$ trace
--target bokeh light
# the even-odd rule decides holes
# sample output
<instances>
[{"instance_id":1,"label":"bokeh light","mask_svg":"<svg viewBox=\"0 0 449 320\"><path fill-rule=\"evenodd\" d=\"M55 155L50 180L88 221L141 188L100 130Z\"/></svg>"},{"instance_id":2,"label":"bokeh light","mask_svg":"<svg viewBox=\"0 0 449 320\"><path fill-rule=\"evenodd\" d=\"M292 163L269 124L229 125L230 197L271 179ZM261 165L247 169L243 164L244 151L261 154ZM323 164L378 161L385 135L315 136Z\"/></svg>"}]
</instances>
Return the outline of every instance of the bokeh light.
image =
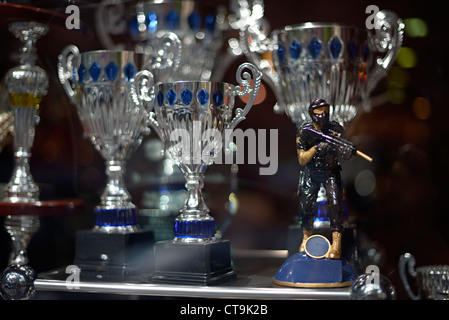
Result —
<instances>
[{"instance_id":1,"label":"bokeh light","mask_svg":"<svg viewBox=\"0 0 449 320\"><path fill-rule=\"evenodd\" d=\"M397 64L403 68L412 68L416 66L418 61L417 55L415 51L411 48L407 47L401 47L398 53L396 60Z\"/></svg>"},{"instance_id":2,"label":"bokeh light","mask_svg":"<svg viewBox=\"0 0 449 320\"><path fill-rule=\"evenodd\" d=\"M421 120L426 120L430 118L432 111L432 109L430 101L424 97L419 97L415 98L412 105L413 109L413 114L414 112L415 117Z\"/></svg>"},{"instance_id":3,"label":"bokeh light","mask_svg":"<svg viewBox=\"0 0 449 320\"><path fill-rule=\"evenodd\" d=\"M406 18L405 20L404 18L405 28L405 32L407 36L414 38L419 37L423 37L427 36L428 32L428 28L427 24L423 19L419 18Z\"/></svg>"}]
</instances>

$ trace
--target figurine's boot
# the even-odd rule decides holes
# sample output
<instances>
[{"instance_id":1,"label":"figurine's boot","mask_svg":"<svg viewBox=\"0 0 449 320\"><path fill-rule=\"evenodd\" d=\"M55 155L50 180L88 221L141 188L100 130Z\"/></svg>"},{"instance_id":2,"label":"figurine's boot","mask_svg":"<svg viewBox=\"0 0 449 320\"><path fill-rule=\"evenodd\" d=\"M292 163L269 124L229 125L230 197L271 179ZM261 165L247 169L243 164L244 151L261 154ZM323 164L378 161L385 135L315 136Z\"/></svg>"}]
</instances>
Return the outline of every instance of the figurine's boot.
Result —
<instances>
[{"instance_id":1,"label":"figurine's boot","mask_svg":"<svg viewBox=\"0 0 449 320\"><path fill-rule=\"evenodd\" d=\"M340 259L342 251L341 247L342 233L337 231L333 231L332 234L332 244L331 249L328 254L327 257L331 259Z\"/></svg>"},{"instance_id":2,"label":"figurine's boot","mask_svg":"<svg viewBox=\"0 0 449 320\"><path fill-rule=\"evenodd\" d=\"M307 230L303 229L303 239L301 244L299 248L299 252L304 252L305 250L305 245L308 238L313 235L313 230Z\"/></svg>"}]
</instances>

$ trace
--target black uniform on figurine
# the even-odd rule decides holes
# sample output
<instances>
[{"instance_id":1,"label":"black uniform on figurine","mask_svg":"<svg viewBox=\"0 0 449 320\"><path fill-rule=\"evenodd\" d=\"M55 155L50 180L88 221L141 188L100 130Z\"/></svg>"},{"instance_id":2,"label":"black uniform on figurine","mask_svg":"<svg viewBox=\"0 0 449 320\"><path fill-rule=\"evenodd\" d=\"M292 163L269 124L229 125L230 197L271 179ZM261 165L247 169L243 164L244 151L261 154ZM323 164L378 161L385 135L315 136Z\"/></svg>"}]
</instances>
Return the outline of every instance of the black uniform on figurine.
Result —
<instances>
[{"instance_id":1,"label":"black uniform on figurine","mask_svg":"<svg viewBox=\"0 0 449 320\"><path fill-rule=\"evenodd\" d=\"M303 124L298 128L296 141L299 165L304 166L299 179L298 191L302 216L303 240L299 250L300 252L305 250L304 246L307 239L312 235L316 200L322 183L326 191L327 203L332 234L332 247L327 256L333 259L339 259L341 255L341 235L343 231L343 195L340 171L339 155L348 160L353 154L353 150L348 147L336 147L321 139L316 135L311 135L311 131L319 131L323 134L329 136L334 136L344 139L344 129L339 123L329 120L329 105L324 99L316 99L311 104L308 111L312 121Z\"/></svg>"}]
</instances>

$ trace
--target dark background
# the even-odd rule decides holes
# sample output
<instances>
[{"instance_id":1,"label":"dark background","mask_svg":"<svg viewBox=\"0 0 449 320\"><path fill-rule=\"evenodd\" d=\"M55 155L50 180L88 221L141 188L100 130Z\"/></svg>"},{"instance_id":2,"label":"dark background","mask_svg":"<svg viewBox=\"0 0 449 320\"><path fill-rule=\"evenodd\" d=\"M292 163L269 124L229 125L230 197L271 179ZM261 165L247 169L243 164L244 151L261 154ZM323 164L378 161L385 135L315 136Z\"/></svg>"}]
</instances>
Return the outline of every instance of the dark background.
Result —
<instances>
[{"instance_id":1,"label":"dark background","mask_svg":"<svg viewBox=\"0 0 449 320\"><path fill-rule=\"evenodd\" d=\"M447 119L449 107L447 102L448 74L447 42L443 32L446 13L439 2L389 1L330 1L265 0L265 16L273 29L309 21L335 22L363 27L368 16L364 11L368 5L375 4L381 9L390 9L403 18L420 18L427 24L428 34L424 37L413 38L405 32L403 46L414 50L418 61L412 68L395 63L387 78L381 81L373 94L387 98L370 112L359 115L347 128L348 136L375 159L372 165L360 159L353 159L344 164L344 179L350 220L358 225L360 251L367 256L374 250L380 258L375 261L382 273L392 281L400 299L407 299L398 275L399 256L409 251L416 257L417 265L449 264L449 227L448 204L449 152ZM75 216L41 217L41 230L33 238L29 250L30 264L39 272L71 264L74 252L74 235L77 230L90 228L93 222L91 210L104 186L105 180L103 160L83 134L75 109L69 102L56 77L56 58L67 44L76 44L82 51L102 48L95 33L94 14L95 2L77 2L81 8L81 15L84 25L81 31L68 31L64 26L62 18L52 18L46 22L50 24L50 33L38 43L39 63L50 75L49 93L41 104L40 119L32 151L31 168L34 179L42 186L42 199L83 198L89 204L85 214ZM297 200L294 196L299 172L294 141L296 129L286 115L274 114L272 107L276 101L273 92L266 85L267 97L262 103L254 107L240 128L278 129L279 145L279 170L274 176L259 176L259 165L239 165L239 193L240 207L225 235L236 249L286 249L286 229L296 220ZM225 219L226 211L224 207L229 190L229 165L210 167L210 174L223 175L223 183L206 183L204 190L213 215L219 223ZM0 35L1 50L0 69L1 78L15 64L13 55L19 43L7 31L7 23L16 19L1 10ZM154 170L154 166L148 165L139 148L128 163L127 178L135 202L139 203L143 187L132 184L131 176L137 172ZM375 176L375 191L365 196L360 195L354 186L355 177L363 170L370 170ZM0 182L6 183L9 179L13 164L11 138L0 153ZM5 267L9 250L9 237L5 231L0 231L1 267ZM59 1L35 1L36 5L63 13L64 8ZM240 57L230 67L223 80L235 84L235 70L246 58ZM419 113L416 105L424 100L429 108L425 114ZM227 2L221 1L202 1L210 8ZM153 132L147 139L156 138Z\"/></svg>"}]
</instances>

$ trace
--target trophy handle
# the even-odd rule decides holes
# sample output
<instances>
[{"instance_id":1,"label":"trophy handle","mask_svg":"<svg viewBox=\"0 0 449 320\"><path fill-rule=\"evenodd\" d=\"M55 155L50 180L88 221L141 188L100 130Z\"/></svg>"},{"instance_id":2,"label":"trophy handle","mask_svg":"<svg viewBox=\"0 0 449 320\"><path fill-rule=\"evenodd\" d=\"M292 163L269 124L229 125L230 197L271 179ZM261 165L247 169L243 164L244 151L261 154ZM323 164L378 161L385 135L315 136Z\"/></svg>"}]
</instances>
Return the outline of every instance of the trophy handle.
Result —
<instances>
[{"instance_id":1,"label":"trophy handle","mask_svg":"<svg viewBox=\"0 0 449 320\"><path fill-rule=\"evenodd\" d=\"M76 104L75 92L74 91L71 84L70 79L77 76L75 71L76 67L79 63L80 55L79 49L74 45L69 45L63 49L62 53L58 57L58 62L57 66L58 72L58 76L59 80L68 96L73 104Z\"/></svg>"},{"instance_id":2,"label":"trophy handle","mask_svg":"<svg viewBox=\"0 0 449 320\"><path fill-rule=\"evenodd\" d=\"M406 253L400 257L399 264L399 272L401 280L407 293L412 300L420 300L421 296L420 291L417 296L413 293L409 284L407 277L407 272L415 279L417 275L417 273L415 269L415 260L414 256L409 253Z\"/></svg>"},{"instance_id":3,"label":"trophy handle","mask_svg":"<svg viewBox=\"0 0 449 320\"><path fill-rule=\"evenodd\" d=\"M155 46L158 48L157 53L156 59L155 70L163 70L163 74L167 74L171 76L175 73L179 66L181 60L182 50L182 44L179 38L175 33L167 31L161 31L156 34L159 43Z\"/></svg>"},{"instance_id":4,"label":"trophy handle","mask_svg":"<svg viewBox=\"0 0 449 320\"><path fill-rule=\"evenodd\" d=\"M259 19L258 22L253 25L248 26L245 30L240 31L240 46L248 60L257 66L257 68L263 72L264 81L268 84L275 94L277 99L277 102L274 107L274 111L277 113L283 113L286 107L286 103L285 98L282 92L282 88L279 75L275 70L274 65L275 56L274 52L277 48L274 40L267 36L269 28L268 23L265 19Z\"/></svg>"},{"instance_id":5,"label":"trophy handle","mask_svg":"<svg viewBox=\"0 0 449 320\"><path fill-rule=\"evenodd\" d=\"M103 0L98 6L95 12L95 27L100 41L103 46L107 49L114 50L114 49L121 50L125 49L125 44L118 44L113 41L111 37L112 34L123 34L126 30L126 20L123 14L126 12L125 7L122 0Z\"/></svg>"},{"instance_id":6,"label":"trophy handle","mask_svg":"<svg viewBox=\"0 0 449 320\"><path fill-rule=\"evenodd\" d=\"M389 69L394 62L397 55L402 45L403 39L403 34L405 26L402 20L394 12L387 10L382 10L377 13L375 17L375 33L370 36L370 47L375 49L379 52L383 54L383 56L377 56L373 68L369 74L367 86L367 98L380 80L386 76ZM365 103L365 108L370 108Z\"/></svg>"},{"instance_id":7,"label":"trophy handle","mask_svg":"<svg viewBox=\"0 0 449 320\"><path fill-rule=\"evenodd\" d=\"M240 86L236 86L232 95L243 96L250 94L250 98L246 105L244 109L238 108L236 109L236 113L232 121L228 124L227 129L233 130L241 121L245 119L246 115L251 109L258 94L260 87L262 74L253 64L249 63L242 63L238 68L236 74L236 79ZM248 68L251 72L251 74L244 70ZM252 83L252 89L250 88ZM243 87L243 90L240 88Z\"/></svg>"},{"instance_id":8,"label":"trophy handle","mask_svg":"<svg viewBox=\"0 0 449 320\"><path fill-rule=\"evenodd\" d=\"M154 106L153 102L154 98L154 76L150 71L146 70L142 70L137 73L134 79L133 84L131 87L131 95L134 102L147 116L148 120L147 124L158 134L162 141L163 141L159 123L157 122L155 113L153 110Z\"/></svg>"}]
</instances>

